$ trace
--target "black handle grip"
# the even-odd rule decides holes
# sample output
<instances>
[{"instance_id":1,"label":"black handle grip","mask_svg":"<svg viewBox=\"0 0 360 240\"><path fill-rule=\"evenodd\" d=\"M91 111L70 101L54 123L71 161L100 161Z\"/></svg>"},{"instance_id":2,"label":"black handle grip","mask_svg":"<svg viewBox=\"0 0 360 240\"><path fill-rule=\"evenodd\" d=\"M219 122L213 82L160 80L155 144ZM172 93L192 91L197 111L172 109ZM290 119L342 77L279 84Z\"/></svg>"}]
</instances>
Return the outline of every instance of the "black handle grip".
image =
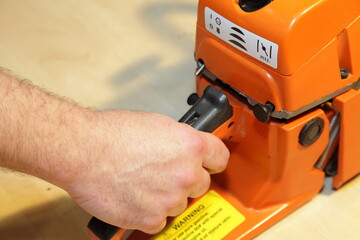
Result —
<instances>
[{"instance_id":1,"label":"black handle grip","mask_svg":"<svg viewBox=\"0 0 360 240\"><path fill-rule=\"evenodd\" d=\"M89 230L90 230L101 240L110 240L120 229L120 228L107 223L102 221L95 217L92 217L87 226Z\"/></svg>"},{"instance_id":2,"label":"black handle grip","mask_svg":"<svg viewBox=\"0 0 360 240\"><path fill-rule=\"evenodd\" d=\"M225 94L216 88L210 85L204 91L202 97L198 99L194 105L189 109L179 121L190 125L196 129L202 131L208 132L212 132L226 121L231 118L233 113L232 108ZM121 228L108 224L100 220L93 216L88 224L88 228L101 240L110 240Z\"/></svg>"},{"instance_id":3,"label":"black handle grip","mask_svg":"<svg viewBox=\"0 0 360 240\"><path fill-rule=\"evenodd\" d=\"M198 130L206 132L212 132L221 125L225 122L232 117L233 113L232 107L229 102L225 94L222 91L210 85L204 90L202 97L198 99L194 105L187 111L179 121L180 122L186 123Z\"/></svg>"}]
</instances>

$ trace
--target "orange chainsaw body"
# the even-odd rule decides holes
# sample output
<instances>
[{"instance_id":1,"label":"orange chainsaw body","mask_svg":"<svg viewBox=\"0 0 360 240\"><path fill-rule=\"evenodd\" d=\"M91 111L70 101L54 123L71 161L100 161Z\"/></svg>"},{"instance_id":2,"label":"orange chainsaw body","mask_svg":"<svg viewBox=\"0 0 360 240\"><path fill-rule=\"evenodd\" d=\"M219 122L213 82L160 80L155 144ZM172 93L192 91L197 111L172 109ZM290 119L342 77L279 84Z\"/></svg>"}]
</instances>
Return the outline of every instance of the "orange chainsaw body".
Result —
<instances>
[{"instance_id":1,"label":"orange chainsaw body","mask_svg":"<svg viewBox=\"0 0 360 240\"><path fill-rule=\"evenodd\" d=\"M277 0L272 2L262 9L249 13L240 9L236 1L218 1L204 0L199 2L196 41L196 60L201 59L205 62L206 68L217 77L248 96L262 103L269 101L273 103L277 110L295 111L342 88L347 85L358 80L360 73L360 53L359 34L360 22L359 18L360 2L352 0L315 0L299 1ZM226 42L221 40L212 34L205 28L205 8L210 8L224 18L262 37L278 44L278 65L276 69L265 64L232 47ZM340 80L339 73L339 68L347 68L352 74L348 78Z\"/></svg>"},{"instance_id":2,"label":"orange chainsaw body","mask_svg":"<svg viewBox=\"0 0 360 240\"><path fill-rule=\"evenodd\" d=\"M332 154L337 156L337 172L333 179L333 186L337 189L360 173L360 123L360 91L358 91L360 78L360 0L278 0L272 1L258 11L246 12L241 9L237 0L218 1L212 0L200 0L198 10L195 59L206 70L197 74L197 93L201 94L208 85L213 85L225 93L233 109L233 116L212 133L224 140L231 154L228 166L223 173L213 176L211 187L245 216L246 220L226 235L223 240L251 239L314 197L323 187L325 174L323 170L315 166L330 142L331 122L335 114L340 115L339 131L328 155L327 162ZM302 131L306 125L314 119L320 119L323 124L321 130L312 134L319 134L311 144L301 144L299 140ZM255 104L265 105L270 102L274 107L269 115L270 121L261 122L254 115L252 109ZM152 237L135 231L125 238L121 232L114 236L112 240L129 239L148 239ZM234 36L235 43L219 37L224 29ZM254 44L255 53L249 54L250 44ZM220 28L223 23L228 24L228 29ZM191 205L198 200L193 199Z\"/></svg>"}]
</instances>

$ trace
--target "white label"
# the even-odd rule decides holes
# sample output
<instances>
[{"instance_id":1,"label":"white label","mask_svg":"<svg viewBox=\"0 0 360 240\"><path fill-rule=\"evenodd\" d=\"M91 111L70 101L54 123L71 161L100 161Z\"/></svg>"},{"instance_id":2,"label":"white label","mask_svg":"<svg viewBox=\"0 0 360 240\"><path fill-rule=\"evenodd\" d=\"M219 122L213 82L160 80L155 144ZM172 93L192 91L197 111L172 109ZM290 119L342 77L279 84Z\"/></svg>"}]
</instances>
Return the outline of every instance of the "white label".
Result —
<instances>
[{"instance_id":1,"label":"white label","mask_svg":"<svg viewBox=\"0 0 360 240\"><path fill-rule=\"evenodd\" d=\"M205 7L205 24L208 31L232 46L245 53L270 66L276 69L277 67L278 45L255 34L241 27L236 25L217 13L210 9L211 8Z\"/></svg>"}]
</instances>

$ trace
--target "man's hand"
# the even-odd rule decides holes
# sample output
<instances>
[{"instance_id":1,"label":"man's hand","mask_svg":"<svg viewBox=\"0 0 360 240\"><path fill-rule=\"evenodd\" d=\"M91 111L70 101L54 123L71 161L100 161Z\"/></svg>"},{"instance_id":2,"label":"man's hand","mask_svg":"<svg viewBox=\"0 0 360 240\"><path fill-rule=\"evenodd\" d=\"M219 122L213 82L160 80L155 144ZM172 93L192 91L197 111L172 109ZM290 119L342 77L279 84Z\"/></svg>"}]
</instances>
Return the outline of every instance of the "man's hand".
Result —
<instances>
[{"instance_id":1,"label":"man's hand","mask_svg":"<svg viewBox=\"0 0 360 240\"><path fill-rule=\"evenodd\" d=\"M155 233L161 230L165 225L167 216L176 216L185 210L188 197L197 197L203 194L208 190L210 182L209 172L214 173L223 171L227 164L229 153L227 149L221 141L211 134L197 131L189 126L175 121L167 117L157 114L134 112L112 111L110 112L99 112L93 130L94 135L89 141L90 149L85 149L88 153L87 158L79 173L67 189L71 196L86 210L95 216L111 224L131 229L139 229L148 233Z\"/></svg>"},{"instance_id":2,"label":"man's hand","mask_svg":"<svg viewBox=\"0 0 360 240\"><path fill-rule=\"evenodd\" d=\"M87 211L101 220L120 227L141 230L148 233L156 233L165 226L167 216L175 216L181 213L187 205L187 198L200 196L208 190L210 182L209 173L218 173L226 167L229 155L228 150L221 141L211 134L197 131L186 125L159 114L122 111L97 112L79 107L74 104L51 95L25 82L20 81L9 75L0 73L0 166L9 168L39 177L63 188Z\"/></svg>"}]
</instances>

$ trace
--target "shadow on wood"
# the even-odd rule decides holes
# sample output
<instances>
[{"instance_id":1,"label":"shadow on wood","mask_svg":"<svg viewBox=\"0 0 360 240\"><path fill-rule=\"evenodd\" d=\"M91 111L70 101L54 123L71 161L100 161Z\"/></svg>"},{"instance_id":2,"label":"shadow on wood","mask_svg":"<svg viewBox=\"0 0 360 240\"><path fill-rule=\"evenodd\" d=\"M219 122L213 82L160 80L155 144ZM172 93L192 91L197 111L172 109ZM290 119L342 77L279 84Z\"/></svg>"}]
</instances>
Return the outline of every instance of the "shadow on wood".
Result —
<instances>
[{"instance_id":1,"label":"shadow on wood","mask_svg":"<svg viewBox=\"0 0 360 240\"><path fill-rule=\"evenodd\" d=\"M88 240L86 226L91 216L83 210L70 198L63 197L53 201L52 201L24 210L1 220L0 225L0 239L13 240Z\"/></svg>"}]
</instances>

